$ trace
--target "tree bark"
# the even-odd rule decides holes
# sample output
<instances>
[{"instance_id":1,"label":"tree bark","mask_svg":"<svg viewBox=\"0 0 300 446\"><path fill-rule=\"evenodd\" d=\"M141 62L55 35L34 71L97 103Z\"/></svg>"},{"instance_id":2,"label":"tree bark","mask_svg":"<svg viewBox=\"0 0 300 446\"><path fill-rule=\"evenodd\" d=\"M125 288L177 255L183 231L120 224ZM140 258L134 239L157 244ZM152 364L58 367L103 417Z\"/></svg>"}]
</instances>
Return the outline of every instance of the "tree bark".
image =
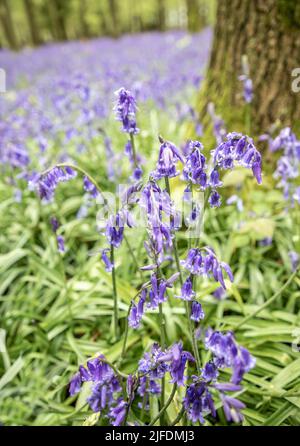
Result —
<instances>
[{"instance_id":1,"label":"tree bark","mask_svg":"<svg viewBox=\"0 0 300 446\"><path fill-rule=\"evenodd\" d=\"M28 22L32 44L37 46L41 43L41 39L39 34L39 30L36 21L35 13L34 8L35 10L32 0L24 0L24 4Z\"/></svg>"},{"instance_id":2,"label":"tree bark","mask_svg":"<svg viewBox=\"0 0 300 446\"><path fill-rule=\"evenodd\" d=\"M158 25L158 29L161 31L165 31L166 27L166 15L165 0L157 0L157 13Z\"/></svg>"},{"instance_id":3,"label":"tree bark","mask_svg":"<svg viewBox=\"0 0 300 446\"><path fill-rule=\"evenodd\" d=\"M200 30L203 26L203 19L200 14L200 8L199 1L197 0L186 0L187 20L188 30L191 32L196 32Z\"/></svg>"},{"instance_id":4,"label":"tree bark","mask_svg":"<svg viewBox=\"0 0 300 446\"><path fill-rule=\"evenodd\" d=\"M7 0L0 0L0 17L3 28L5 33L6 39L9 45L12 49L18 49L18 40L16 35L9 5Z\"/></svg>"},{"instance_id":5,"label":"tree bark","mask_svg":"<svg viewBox=\"0 0 300 446\"><path fill-rule=\"evenodd\" d=\"M80 15L81 33L81 37L86 38L90 37L90 33L89 26L87 22L86 17L87 4L86 0L81 0L80 3L80 9L79 13Z\"/></svg>"},{"instance_id":6,"label":"tree bark","mask_svg":"<svg viewBox=\"0 0 300 446\"><path fill-rule=\"evenodd\" d=\"M109 0L110 16L111 14L112 27L111 34L116 37L119 35L119 24L118 9L117 0Z\"/></svg>"},{"instance_id":7,"label":"tree bark","mask_svg":"<svg viewBox=\"0 0 300 446\"><path fill-rule=\"evenodd\" d=\"M199 102L200 120L204 118L208 102L214 102L217 110L224 118L228 130L245 131L245 116L247 108L243 100L243 84L238 78L242 71L242 56L246 55L249 61L250 77L253 82L254 97L250 107L252 134L257 135L268 130L271 125L280 119L280 125L294 126L295 122L300 120L300 109L299 105L300 93L294 93L291 87L293 79L292 74L293 69L300 66L300 31L284 21L279 8L280 0L219 0L218 5L212 52L206 79L200 92Z\"/></svg>"},{"instance_id":8,"label":"tree bark","mask_svg":"<svg viewBox=\"0 0 300 446\"><path fill-rule=\"evenodd\" d=\"M64 41L68 39L66 28L65 18L69 3L64 3L65 0L52 0L47 2L49 14L50 15L51 31L55 38L55 39Z\"/></svg>"}]
</instances>

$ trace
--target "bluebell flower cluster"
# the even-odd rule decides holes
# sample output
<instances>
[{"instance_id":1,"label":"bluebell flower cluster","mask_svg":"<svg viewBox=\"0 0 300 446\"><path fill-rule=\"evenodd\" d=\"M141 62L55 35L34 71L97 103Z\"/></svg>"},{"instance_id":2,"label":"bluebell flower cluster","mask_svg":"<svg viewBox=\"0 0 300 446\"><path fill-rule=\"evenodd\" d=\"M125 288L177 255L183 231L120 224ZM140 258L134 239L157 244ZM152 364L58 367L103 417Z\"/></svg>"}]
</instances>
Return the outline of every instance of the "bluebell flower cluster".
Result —
<instances>
[{"instance_id":1,"label":"bluebell flower cluster","mask_svg":"<svg viewBox=\"0 0 300 446\"><path fill-rule=\"evenodd\" d=\"M214 165L220 169L232 169L236 164L252 170L254 176L260 185L262 181L261 172L262 174L262 159L261 155L254 145L253 141L249 136L234 132L227 134L227 135L225 140L217 146L217 147L212 153Z\"/></svg>"},{"instance_id":2,"label":"bluebell flower cluster","mask_svg":"<svg viewBox=\"0 0 300 446\"><path fill-rule=\"evenodd\" d=\"M224 368L228 367L232 369L231 383L236 384L240 384L245 373L249 372L255 365L255 360L251 355L248 350L243 347L238 345L232 332L223 333L209 329L207 332L205 338L205 345L213 354L215 363L218 368Z\"/></svg>"},{"instance_id":3,"label":"bluebell flower cluster","mask_svg":"<svg viewBox=\"0 0 300 446\"><path fill-rule=\"evenodd\" d=\"M138 301L137 305L134 301L132 301L128 319L129 325L133 328L139 328L142 318L146 310L146 308L151 309L157 309L159 305L167 300L167 289L172 288L174 283L178 279L179 273L176 273L167 280L163 278L159 278L156 272L151 275L150 284L148 288L144 286L141 291L139 295Z\"/></svg>"},{"instance_id":4,"label":"bluebell flower cluster","mask_svg":"<svg viewBox=\"0 0 300 446\"><path fill-rule=\"evenodd\" d=\"M36 177L34 180L35 187L37 188L40 198L46 201L46 202L50 202L54 197L55 191L59 183L66 182L72 179L76 176L76 172L71 168L67 166L68 167L55 167L49 171L42 175Z\"/></svg>"},{"instance_id":5,"label":"bluebell flower cluster","mask_svg":"<svg viewBox=\"0 0 300 446\"><path fill-rule=\"evenodd\" d=\"M216 418L216 412L214 400L214 392L218 391L223 407L225 416L228 422L232 421L238 423L244 419L241 410L245 408L245 404L233 397L227 395L227 392L236 392L242 389L240 383L245 373L249 372L255 366L255 360L245 348L237 344L232 333L222 333L209 330L206 334L206 346L211 352L213 356L211 360L204 365L201 372L201 376L193 376L193 381L187 388L184 400L184 405L188 418L193 422L205 423L205 416L210 415ZM231 382L218 382L219 374L219 370L226 367L232 369L232 373Z\"/></svg>"},{"instance_id":6,"label":"bluebell flower cluster","mask_svg":"<svg viewBox=\"0 0 300 446\"><path fill-rule=\"evenodd\" d=\"M186 259L181 261L182 266L193 275L202 276L206 276L213 277L217 283L218 281L224 290L226 288L224 277L224 272L226 273L230 281L233 282L233 275L230 266L224 262L218 260L215 253L212 248L206 247L201 249L197 248L190 249L188 253ZM188 288L189 290L190 279L188 277Z\"/></svg>"},{"instance_id":7,"label":"bluebell flower cluster","mask_svg":"<svg viewBox=\"0 0 300 446\"><path fill-rule=\"evenodd\" d=\"M183 386L187 378L185 374L187 363L194 363L195 361L194 357L189 352L184 350L181 342L172 345L171 347L164 351L161 348L158 344L153 344L150 352L146 352L143 357L139 362L138 371L145 375L154 380L163 378L168 371L171 376L171 382L179 386Z\"/></svg>"},{"instance_id":8,"label":"bluebell flower cluster","mask_svg":"<svg viewBox=\"0 0 300 446\"><path fill-rule=\"evenodd\" d=\"M172 230L176 229L178 221L178 214L170 197L167 191L161 189L157 183L151 180L146 184L142 190L139 205L145 211L148 234L149 234L149 240L146 244L147 253L152 258L162 255L164 249L170 249L172 246L172 241L173 237Z\"/></svg>"},{"instance_id":9,"label":"bluebell flower cluster","mask_svg":"<svg viewBox=\"0 0 300 446\"><path fill-rule=\"evenodd\" d=\"M222 187L223 184L220 178L220 170L225 169L232 169L236 164L247 168L251 168L255 177L260 185L262 181L261 174L261 155L255 147L251 138L247 136L237 133L230 133L225 136L224 134L217 148L212 151L212 168L208 173L208 164L203 153L203 145L198 141L190 141L185 148L186 154L186 158L183 170L183 179L196 185L202 190L210 189L210 195L208 201L211 207L219 207L221 204L221 197L217 190L218 188Z\"/></svg>"},{"instance_id":10,"label":"bluebell flower cluster","mask_svg":"<svg viewBox=\"0 0 300 446\"><path fill-rule=\"evenodd\" d=\"M92 382L92 390L90 395L87 400L88 404L94 412L105 412L107 418L109 418L112 425L121 425L125 416L127 404L122 397L122 388L120 383L120 379L106 362L104 356L101 355L88 361L86 367L82 366L79 367L79 371L71 378L69 390L71 397L81 390L82 383L87 382Z\"/></svg>"}]
</instances>

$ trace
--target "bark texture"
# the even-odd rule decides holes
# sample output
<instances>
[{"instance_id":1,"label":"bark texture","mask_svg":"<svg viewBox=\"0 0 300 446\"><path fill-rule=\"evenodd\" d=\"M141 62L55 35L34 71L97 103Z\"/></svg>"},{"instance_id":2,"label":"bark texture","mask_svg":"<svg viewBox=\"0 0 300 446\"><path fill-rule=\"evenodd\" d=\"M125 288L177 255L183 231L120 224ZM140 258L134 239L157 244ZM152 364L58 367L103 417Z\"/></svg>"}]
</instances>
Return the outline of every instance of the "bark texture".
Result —
<instances>
[{"instance_id":1,"label":"bark texture","mask_svg":"<svg viewBox=\"0 0 300 446\"><path fill-rule=\"evenodd\" d=\"M3 27L6 39L12 49L18 49L18 41L14 26L12 17L10 7L8 0L0 0L0 17L1 23Z\"/></svg>"},{"instance_id":2,"label":"bark texture","mask_svg":"<svg viewBox=\"0 0 300 446\"><path fill-rule=\"evenodd\" d=\"M187 21L188 29L191 32L196 32L200 30L204 25L203 20L203 18L200 13L200 4L198 0L186 0L187 17Z\"/></svg>"},{"instance_id":3,"label":"bark texture","mask_svg":"<svg viewBox=\"0 0 300 446\"><path fill-rule=\"evenodd\" d=\"M39 30L38 26L36 22L35 10L35 6L32 0L24 0L24 4L27 17L31 39L32 44L34 45L38 45L41 43L41 39L39 34Z\"/></svg>"},{"instance_id":4,"label":"bark texture","mask_svg":"<svg viewBox=\"0 0 300 446\"><path fill-rule=\"evenodd\" d=\"M206 80L200 93L199 103L200 119L205 115L208 102L214 102L217 110L224 117L229 130L243 130L244 115L243 84L238 78L242 71L241 59L244 54L248 57L250 72L254 89L254 96L251 108L252 131L254 135L265 131L277 121L279 125L295 126L300 119L300 93L292 92L292 73L293 69L300 66L300 29L286 20L284 16L284 0L219 0L218 5L212 52Z\"/></svg>"}]
</instances>

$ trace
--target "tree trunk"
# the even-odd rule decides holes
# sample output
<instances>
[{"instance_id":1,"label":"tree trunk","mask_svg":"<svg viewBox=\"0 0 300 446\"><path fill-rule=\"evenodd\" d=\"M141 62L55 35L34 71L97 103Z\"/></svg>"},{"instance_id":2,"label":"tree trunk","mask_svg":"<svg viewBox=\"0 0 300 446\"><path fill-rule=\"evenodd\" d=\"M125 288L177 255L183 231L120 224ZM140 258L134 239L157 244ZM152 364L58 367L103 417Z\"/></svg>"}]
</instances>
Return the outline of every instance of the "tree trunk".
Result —
<instances>
[{"instance_id":1,"label":"tree trunk","mask_svg":"<svg viewBox=\"0 0 300 446\"><path fill-rule=\"evenodd\" d=\"M111 34L116 37L119 35L119 22L118 11L117 0L109 0L110 16L111 14L112 27Z\"/></svg>"},{"instance_id":2,"label":"tree trunk","mask_svg":"<svg viewBox=\"0 0 300 446\"><path fill-rule=\"evenodd\" d=\"M200 14L200 8L198 0L186 0L187 19L188 25L188 30L191 32L196 32L200 30L203 26L203 19Z\"/></svg>"},{"instance_id":3,"label":"tree trunk","mask_svg":"<svg viewBox=\"0 0 300 446\"><path fill-rule=\"evenodd\" d=\"M280 120L280 125L288 125L294 127L295 121L300 120L300 109L299 104L300 94L292 91L292 72L294 68L300 67L300 31L286 21L280 8L280 4L289 0L222 0L218 2L217 15L211 57L206 79L200 92L199 102L200 118L204 121L208 102L214 102L218 113L224 118L228 130L245 131L245 124L246 114L250 112L243 99L243 84L238 78L242 73L242 56L247 55L249 64L249 73L253 83L253 100L250 106L252 135L258 135L268 130L275 121Z\"/></svg>"},{"instance_id":4,"label":"tree trunk","mask_svg":"<svg viewBox=\"0 0 300 446\"><path fill-rule=\"evenodd\" d=\"M81 33L81 37L86 38L90 37L90 32L88 24L86 18L87 3L86 0L81 0L80 3L80 12L79 10L80 17Z\"/></svg>"},{"instance_id":5,"label":"tree trunk","mask_svg":"<svg viewBox=\"0 0 300 446\"><path fill-rule=\"evenodd\" d=\"M157 0L157 11L158 25L158 29L161 31L165 31L166 27L166 13L165 4L165 0Z\"/></svg>"},{"instance_id":6,"label":"tree trunk","mask_svg":"<svg viewBox=\"0 0 300 446\"><path fill-rule=\"evenodd\" d=\"M69 4L65 3L64 4L64 0L52 0L47 3L50 17L51 27L51 31L57 40L67 40L67 34L65 20L66 12Z\"/></svg>"},{"instance_id":7,"label":"tree trunk","mask_svg":"<svg viewBox=\"0 0 300 446\"><path fill-rule=\"evenodd\" d=\"M5 34L6 39L8 43L12 49L18 49L18 40L15 31L11 14L11 11L7 0L0 0L0 17L1 21Z\"/></svg>"},{"instance_id":8,"label":"tree trunk","mask_svg":"<svg viewBox=\"0 0 300 446\"><path fill-rule=\"evenodd\" d=\"M28 21L29 29L30 31L31 41L33 45L39 45L41 42L38 26L37 26L35 14L34 7L32 0L24 0L24 4L27 17Z\"/></svg>"}]
</instances>

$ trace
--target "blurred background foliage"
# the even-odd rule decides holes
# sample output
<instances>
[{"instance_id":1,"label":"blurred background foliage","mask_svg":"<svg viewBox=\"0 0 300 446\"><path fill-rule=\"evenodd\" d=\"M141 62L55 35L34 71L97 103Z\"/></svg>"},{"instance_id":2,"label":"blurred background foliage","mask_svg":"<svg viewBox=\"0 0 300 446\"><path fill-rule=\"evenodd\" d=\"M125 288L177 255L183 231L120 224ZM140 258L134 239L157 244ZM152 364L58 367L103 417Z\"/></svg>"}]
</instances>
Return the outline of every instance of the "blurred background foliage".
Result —
<instances>
[{"instance_id":1,"label":"blurred background foliage","mask_svg":"<svg viewBox=\"0 0 300 446\"><path fill-rule=\"evenodd\" d=\"M215 16L216 0L210 0L73 0L0 0L0 17L1 21L0 38L0 47L10 47L16 49L29 45L37 45L43 43L60 40L84 39L107 35L116 37L120 34L155 30L184 29L194 32L200 31L204 27L212 24Z\"/></svg>"}]
</instances>

